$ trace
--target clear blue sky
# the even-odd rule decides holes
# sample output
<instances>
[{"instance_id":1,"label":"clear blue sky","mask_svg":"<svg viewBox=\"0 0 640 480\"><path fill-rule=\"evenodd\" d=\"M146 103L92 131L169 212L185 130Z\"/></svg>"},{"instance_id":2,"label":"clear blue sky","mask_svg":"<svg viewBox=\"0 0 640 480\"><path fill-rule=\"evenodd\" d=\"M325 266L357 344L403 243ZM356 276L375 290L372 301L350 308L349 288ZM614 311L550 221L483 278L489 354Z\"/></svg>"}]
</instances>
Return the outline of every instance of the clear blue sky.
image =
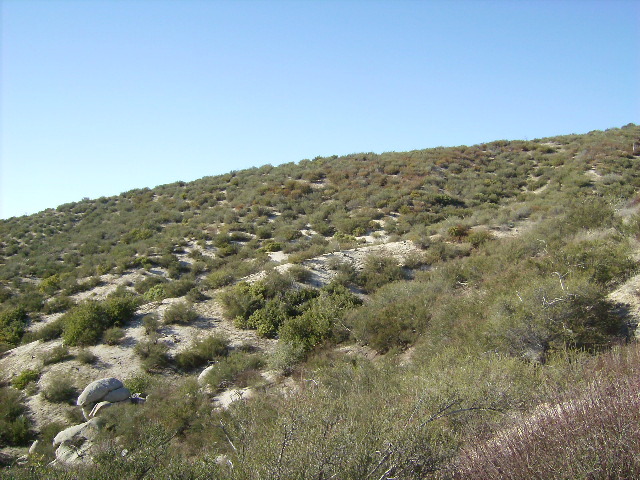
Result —
<instances>
[{"instance_id":1,"label":"clear blue sky","mask_svg":"<svg viewBox=\"0 0 640 480\"><path fill-rule=\"evenodd\" d=\"M33 213L62 203L117 194L130 189L188 180L269 163L273 165L324 155L393 151L476 143L498 139L535 138L640 123L640 1L301 1L110 1L2 0L2 21L0 218Z\"/></svg>"}]
</instances>

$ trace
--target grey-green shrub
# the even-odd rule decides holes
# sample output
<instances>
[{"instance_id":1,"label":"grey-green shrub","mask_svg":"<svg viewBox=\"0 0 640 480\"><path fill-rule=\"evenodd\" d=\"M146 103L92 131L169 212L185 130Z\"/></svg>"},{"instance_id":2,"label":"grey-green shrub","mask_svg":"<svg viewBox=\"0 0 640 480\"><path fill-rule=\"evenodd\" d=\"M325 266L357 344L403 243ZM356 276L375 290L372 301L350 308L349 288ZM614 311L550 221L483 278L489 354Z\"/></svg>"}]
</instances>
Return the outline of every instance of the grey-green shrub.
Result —
<instances>
[{"instance_id":1,"label":"grey-green shrub","mask_svg":"<svg viewBox=\"0 0 640 480\"><path fill-rule=\"evenodd\" d=\"M43 394L46 400L55 403L71 402L78 394L77 390L69 379L63 376L57 376L50 379L47 384L43 388Z\"/></svg>"},{"instance_id":2,"label":"grey-green shrub","mask_svg":"<svg viewBox=\"0 0 640 480\"><path fill-rule=\"evenodd\" d=\"M210 361L227 356L229 352L229 343L227 339L216 335L194 340L188 348L178 353L175 357L176 364L181 368L187 370L193 369L205 365Z\"/></svg>"},{"instance_id":3,"label":"grey-green shrub","mask_svg":"<svg viewBox=\"0 0 640 480\"><path fill-rule=\"evenodd\" d=\"M31 439L33 435L31 422L26 405L24 403L24 397L22 393L8 387L0 387L0 448L11 446L19 446L26 445Z\"/></svg>"},{"instance_id":4,"label":"grey-green shrub","mask_svg":"<svg viewBox=\"0 0 640 480\"><path fill-rule=\"evenodd\" d=\"M41 356L42 361L43 365L47 365L61 362L72 358L68 348L63 345L59 345L47 352L44 352Z\"/></svg>"},{"instance_id":5,"label":"grey-green shrub","mask_svg":"<svg viewBox=\"0 0 640 480\"><path fill-rule=\"evenodd\" d=\"M166 324L178 324L185 325L194 321L198 316L198 315L191 305L185 302L180 302L172 305L165 310L163 317L163 322Z\"/></svg>"}]
</instances>

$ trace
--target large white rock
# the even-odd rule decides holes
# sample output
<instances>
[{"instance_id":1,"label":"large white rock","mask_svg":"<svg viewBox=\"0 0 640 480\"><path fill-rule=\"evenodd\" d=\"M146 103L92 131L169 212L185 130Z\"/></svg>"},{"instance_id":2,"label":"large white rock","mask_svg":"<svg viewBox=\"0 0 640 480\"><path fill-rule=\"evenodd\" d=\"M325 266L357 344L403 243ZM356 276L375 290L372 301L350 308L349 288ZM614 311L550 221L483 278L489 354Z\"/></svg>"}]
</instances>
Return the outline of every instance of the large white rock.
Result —
<instances>
[{"instance_id":1,"label":"large white rock","mask_svg":"<svg viewBox=\"0 0 640 480\"><path fill-rule=\"evenodd\" d=\"M212 371L215 367L215 365L211 365L207 367L199 374L197 381L200 386L204 386L206 383L206 381L208 373Z\"/></svg>"},{"instance_id":2,"label":"large white rock","mask_svg":"<svg viewBox=\"0 0 640 480\"><path fill-rule=\"evenodd\" d=\"M70 427L60 432L54 437L53 444L54 447L64 444L69 444L92 439L98 434L98 428L97 419L92 419L84 423Z\"/></svg>"},{"instance_id":3,"label":"large white rock","mask_svg":"<svg viewBox=\"0 0 640 480\"><path fill-rule=\"evenodd\" d=\"M122 382L114 377L97 380L90 383L83 391L77 399L77 405L80 406L96 403L104 398L109 392L122 388L123 386Z\"/></svg>"},{"instance_id":4,"label":"large white rock","mask_svg":"<svg viewBox=\"0 0 640 480\"><path fill-rule=\"evenodd\" d=\"M54 464L69 465L88 464L92 464L92 459L89 455L90 450L93 445L88 441L79 447L75 447L67 444L62 444L56 449L55 453L56 459Z\"/></svg>"},{"instance_id":5,"label":"large white rock","mask_svg":"<svg viewBox=\"0 0 640 480\"><path fill-rule=\"evenodd\" d=\"M101 402L109 402L111 403L123 401L129 399L131 392L126 387L122 387L111 391L101 399Z\"/></svg>"}]
</instances>

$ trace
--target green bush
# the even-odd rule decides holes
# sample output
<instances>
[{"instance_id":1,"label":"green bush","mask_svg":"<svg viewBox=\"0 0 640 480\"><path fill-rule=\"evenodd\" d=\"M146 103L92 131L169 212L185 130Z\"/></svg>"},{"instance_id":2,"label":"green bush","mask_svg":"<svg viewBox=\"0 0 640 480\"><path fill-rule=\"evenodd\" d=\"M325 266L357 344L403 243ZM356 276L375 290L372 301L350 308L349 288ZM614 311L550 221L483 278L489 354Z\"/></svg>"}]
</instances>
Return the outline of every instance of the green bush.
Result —
<instances>
[{"instance_id":1,"label":"green bush","mask_svg":"<svg viewBox=\"0 0 640 480\"><path fill-rule=\"evenodd\" d=\"M195 282L189 279L183 278L183 279L172 281L165 285L166 298L173 298L180 297L186 294L196 286Z\"/></svg>"},{"instance_id":2,"label":"green bush","mask_svg":"<svg viewBox=\"0 0 640 480\"><path fill-rule=\"evenodd\" d=\"M363 269L359 276L359 282L367 292L371 292L390 282L401 280L405 278L404 272L395 259L391 257L373 255L369 255L365 260Z\"/></svg>"},{"instance_id":3,"label":"green bush","mask_svg":"<svg viewBox=\"0 0 640 480\"><path fill-rule=\"evenodd\" d=\"M57 403L71 403L78 393L76 389L68 378L61 376L53 378L44 386L43 391L44 398L50 402Z\"/></svg>"},{"instance_id":4,"label":"green bush","mask_svg":"<svg viewBox=\"0 0 640 480\"><path fill-rule=\"evenodd\" d=\"M143 320L143 324L146 334L149 335L153 334L157 332L160 326L157 316L153 313L144 316Z\"/></svg>"},{"instance_id":5,"label":"green bush","mask_svg":"<svg viewBox=\"0 0 640 480\"><path fill-rule=\"evenodd\" d=\"M229 352L229 344L228 340L219 336L212 336L201 339L195 339L188 348L178 353L175 358L176 364L181 368L185 370L190 370L205 365L210 361L226 356Z\"/></svg>"},{"instance_id":6,"label":"green bush","mask_svg":"<svg viewBox=\"0 0 640 480\"><path fill-rule=\"evenodd\" d=\"M163 317L164 324L178 324L185 325L194 321L198 316L197 312L193 309L191 305L185 302L180 302L172 305L165 310Z\"/></svg>"},{"instance_id":7,"label":"green bush","mask_svg":"<svg viewBox=\"0 0 640 480\"><path fill-rule=\"evenodd\" d=\"M154 276L148 276L143 280L135 284L134 288L136 292L143 295L147 292L153 287L160 285L166 284L167 280L160 276Z\"/></svg>"},{"instance_id":8,"label":"green bush","mask_svg":"<svg viewBox=\"0 0 640 480\"><path fill-rule=\"evenodd\" d=\"M310 280L312 276L312 272L308 269L301 265L293 265L287 270L287 274L288 274L298 282L302 283L306 283Z\"/></svg>"},{"instance_id":9,"label":"green bush","mask_svg":"<svg viewBox=\"0 0 640 480\"><path fill-rule=\"evenodd\" d=\"M11 446L25 446L32 439L33 433L31 429L32 425L28 415L27 408L24 403L24 398L21 393L13 389L6 387L0 387L0 448Z\"/></svg>"},{"instance_id":10,"label":"green bush","mask_svg":"<svg viewBox=\"0 0 640 480\"><path fill-rule=\"evenodd\" d=\"M261 251L269 253L281 251L283 247L282 243L270 240L269 241L263 242L263 246L261 247Z\"/></svg>"},{"instance_id":11,"label":"green bush","mask_svg":"<svg viewBox=\"0 0 640 480\"><path fill-rule=\"evenodd\" d=\"M84 364L94 364L98 359L98 357L90 351L85 349L78 351L75 358L81 363Z\"/></svg>"},{"instance_id":12,"label":"green bush","mask_svg":"<svg viewBox=\"0 0 640 480\"><path fill-rule=\"evenodd\" d=\"M104 331L102 339L105 344L109 345L114 346L119 344L125 336L125 333L123 329L119 327L111 327Z\"/></svg>"},{"instance_id":13,"label":"green bush","mask_svg":"<svg viewBox=\"0 0 640 480\"><path fill-rule=\"evenodd\" d=\"M13 308L7 308L0 312L0 344L7 344L13 346L17 345L24 334L27 321L27 314L25 309L21 307L17 307Z\"/></svg>"},{"instance_id":14,"label":"green bush","mask_svg":"<svg viewBox=\"0 0 640 480\"><path fill-rule=\"evenodd\" d=\"M146 374L138 374L138 375L125 379L123 382L126 388L127 388L133 393L144 393L148 392L151 387L153 382L152 377Z\"/></svg>"},{"instance_id":15,"label":"green bush","mask_svg":"<svg viewBox=\"0 0 640 480\"><path fill-rule=\"evenodd\" d=\"M130 297L112 297L102 302L88 301L80 304L65 314L61 318L63 325L63 338L68 345L92 345L98 343L106 329L115 326L122 326L132 318L137 307L137 301Z\"/></svg>"},{"instance_id":16,"label":"green bush","mask_svg":"<svg viewBox=\"0 0 640 480\"><path fill-rule=\"evenodd\" d=\"M48 365L61 362L73 358L70 354L69 349L65 346L59 345L47 352L45 352L40 356L44 366Z\"/></svg>"},{"instance_id":17,"label":"green bush","mask_svg":"<svg viewBox=\"0 0 640 480\"><path fill-rule=\"evenodd\" d=\"M235 281L235 275L231 272L224 269L220 269L222 270L217 270L209 274L206 279L206 283L209 288L216 289L229 285Z\"/></svg>"},{"instance_id":18,"label":"green bush","mask_svg":"<svg viewBox=\"0 0 640 480\"><path fill-rule=\"evenodd\" d=\"M429 291L428 287L417 282L396 282L380 288L363 307L350 311L347 316L346 322L350 327L352 336L358 341L369 346L382 353L394 348L405 348L413 343L429 324L434 293Z\"/></svg>"},{"instance_id":19,"label":"green bush","mask_svg":"<svg viewBox=\"0 0 640 480\"><path fill-rule=\"evenodd\" d=\"M279 337L282 342L302 345L306 351L332 338L338 341L343 336L336 328L336 323L341 322L342 318L347 311L361 304L360 300L345 288L337 285L333 285L329 288L324 289L319 296L309 301L303 312L296 316L291 316L285 320L279 330ZM340 329L344 334L344 327L340 324Z\"/></svg>"},{"instance_id":20,"label":"green bush","mask_svg":"<svg viewBox=\"0 0 640 480\"><path fill-rule=\"evenodd\" d=\"M167 297L166 289L165 284L156 284L147 290L143 295L144 300L149 301L159 301Z\"/></svg>"},{"instance_id":21,"label":"green bush","mask_svg":"<svg viewBox=\"0 0 640 480\"><path fill-rule=\"evenodd\" d=\"M226 388L238 380L243 374L246 376L248 372L256 370L264 366L265 363L261 356L254 354L249 354L233 351L228 356L220 359L217 363L213 365L213 369L206 375L206 382L214 388L219 389ZM240 386L247 386L245 385L237 385Z\"/></svg>"},{"instance_id":22,"label":"green bush","mask_svg":"<svg viewBox=\"0 0 640 480\"><path fill-rule=\"evenodd\" d=\"M169 366L170 364L170 359L168 355L168 346L163 343L151 340L143 341L136 344L135 351L142 359L142 365L145 371L150 372L161 370Z\"/></svg>"},{"instance_id":23,"label":"green bush","mask_svg":"<svg viewBox=\"0 0 640 480\"><path fill-rule=\"evenodd\" d=\"M286 305L281 299L269 299L263 307L255 311L247 320L243 328L249 328L257 330L258 335L269 338L274 338L276 335L280 326L288 317L286 309ZM242 323L237 322L236 325L242 325Z\"/></svg>"},{"instance_id":24,"label":"green bush","mask_svg":"<svg viewBox=\"0 0 640 480\"><path fill-rule=\"evenodd\" d=\"M43 313L50 314L62 312L66 311L74 306L75 302L69 297L65 296L59 297L54 297L44 304Z\"/></svg>"},{"instance_id":25,"label":"green bush","mask_svg":"<svg viewBox=\"0 0 640 480\"><path fill-rule=\"evenodd\" d=\"M37 371L28 369L22 371L19 375L12 380L12 386L17 389L22 390L31 382L37 381L41 374Z\"/></svg>"},{"instance_id":26,"label":"green bush","mask_svg":"<svg viewBox=\"0 0 640 480\"><path fill-rule=\"evenodd\" d=\"M264 305L264 296L259 285L241 282L236 285L222 292L219 297L224 309L225 316L230 319L239 319L245 322L253 313Z\"/></svg>"}]
</instances>

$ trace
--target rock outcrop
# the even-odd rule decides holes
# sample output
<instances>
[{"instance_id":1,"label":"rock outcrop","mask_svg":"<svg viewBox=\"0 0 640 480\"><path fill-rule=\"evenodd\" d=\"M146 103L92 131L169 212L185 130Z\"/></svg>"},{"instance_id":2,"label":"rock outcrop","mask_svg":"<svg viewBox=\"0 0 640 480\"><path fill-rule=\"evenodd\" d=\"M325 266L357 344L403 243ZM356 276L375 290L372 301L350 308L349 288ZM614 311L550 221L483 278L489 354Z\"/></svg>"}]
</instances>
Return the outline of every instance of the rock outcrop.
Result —
<instances>
[{"instance_id":1,"label":"rock outcrop","mask_svg":"<svg viewBox=\"0 0 640 480\"><path fill-rule=\"evenodd\" d=\"M96 416L101 412L114 405L127 403L142 404L147 400L139 394L132 394L118 379L111 377L91 382L83 391L78 398L76 404L80 406L87 421L81 424L70 427L58 433L53 440L53 446L57 447L55 464L88 464L92 462L90 452L94 439L98 433L101 425Z\"/></svg>"},{"instance_id":2,"label":"rock outcrop","mask_svg":"<svg viewBox=\"0 0 640 480\"><path fill-rule=\"evenodd\" d=\"M77 405L83 407L90 404L94 404L100 401L111 392L124 388L124 386L120 380L112 377L94 381L87 385L77 400Z\"/></svg>"},{"instance_id":3,"label":"rock outcrop","mask_svg":"<svg viewBox=\"0 0 640 480\"><path fill-rule=\"evenodd\" d=\"M84 423L70 427L58 433L53 440L53 446L57 448L55 453L56 457L55 463L62 464L68 464L91 463L91 458L88 454L90 449L93 444L92 441L98 433L100 426L97 419L94 418Z\"/></svg>"},{"instance_id":4,"label":"rock outcrop","mask_svg":"<svg viewBox=\"0 0 640 480\"><path fill-rule=\"evenodd\" d=\"M128 400L131 396L131 392L117 378L109 377L91 382L83 391L77 399L77 405L82 407L83 414L86 420L93 418L98 412L106 408L106 403L111 404ZM102 404L100 408L95 408L100 404Z\"/></svg>"}]
</instances>

